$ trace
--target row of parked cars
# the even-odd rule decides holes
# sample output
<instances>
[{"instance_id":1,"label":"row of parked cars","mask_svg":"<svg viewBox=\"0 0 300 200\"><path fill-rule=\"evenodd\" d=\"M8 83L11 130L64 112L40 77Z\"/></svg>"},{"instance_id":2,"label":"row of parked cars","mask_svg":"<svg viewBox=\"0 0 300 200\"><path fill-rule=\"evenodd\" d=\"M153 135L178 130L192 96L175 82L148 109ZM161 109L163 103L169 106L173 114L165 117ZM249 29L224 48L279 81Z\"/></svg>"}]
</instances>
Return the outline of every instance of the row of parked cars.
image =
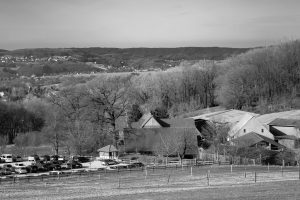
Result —
<instances>
[{"instance_id":1,"label":"row of parked cars","mask_svg":"<svg viewBox=\"0 0 300 200\"><path fill-rule=\"evenodd\" d=\"M0 166L0 175L3 176L14 174L22 174L31 173L46 172L56 170L65 170L69 169L82 168L82 164L76 159L65 160L63 157L55 155L53 156L49 156L45 155L40 157L36 155L28 156L28 160L21 160L24 162L6 162Z\"/></svg>"},{"instance_id":2,"label":"row of parked cars","mask_svg":"<svg viewBox=\"0 0 300 200\"><path fill-rule=\"evenodd\" d=\"M65 159L65 157L57 155L51 155L53 156L46 155L40 156L36 155L32 155L22 159L18 159L17 162L9 162L10 160L5 159L4 164L0 164L0 176L5 176L13 174L41 173L46 172L53 173L51 172L61 173L66 170L72 169L76 169L86 167L86 170L91 170L93 167L92 163L95 162L92 157L78 156L71 157L70 159ZM99 165L94 168L111 170L126 169L144 167L144 164L140 162L129 163L125 163L121 161L118 161L110 159L101 159ZM9 154L4 155L2 154L1 158L4 157L12 157L12 158L12 161L17 161L13 159L13 158L17 158Z\"/></svg>"}]
</instances>

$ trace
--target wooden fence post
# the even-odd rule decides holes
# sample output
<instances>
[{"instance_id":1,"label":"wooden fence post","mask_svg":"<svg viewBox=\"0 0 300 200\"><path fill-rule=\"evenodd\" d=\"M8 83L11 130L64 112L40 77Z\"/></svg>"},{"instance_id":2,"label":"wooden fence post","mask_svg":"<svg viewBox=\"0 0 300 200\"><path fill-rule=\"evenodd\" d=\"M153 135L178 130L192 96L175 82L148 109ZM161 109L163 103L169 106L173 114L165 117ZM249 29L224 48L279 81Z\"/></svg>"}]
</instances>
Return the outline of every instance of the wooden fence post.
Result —
<instances>
[{"instance_id":1,"label":"wooden fence post","mask_svg":"<svg viewBox=\"0 0 300 200\"><path fill-rule=\"evenodd\" d=\"M171 174L170 176L170 174L168 175L167 184L169 184Z\"/></svg>"},{"instance_id":2,"label":"wooden fence post","mask_svg":"<svg viewBox=\"0 0 300 200\"><path fill-rule=\"evenodd\" d=\"M246 168L245 166L244 174L244 178L246 178Z\"/></svg>"},{"instance_id":3,"label":"wooden fence post","mask_svg":"<svg viewBox=\"0 0 300 200\"><path fill-rule=\"evenodd\" d=\"M232 167L233 167L231 163L231 173L233 172L233 168Z\"/></svg>"},{"instance_id":4,"label":"wooden fence post","mask_svg":"<svg viewBox=\"0 0 300 200\"><path fill-rule=\"evenodd\" d=\"M119 177L118 182L118 187L120 190L120 183L121 185L120 181L121 182Z\"/></svg>"},{"instance_id":5,"label":"wooden fence post","mask_svg":"<svg viewBox=\"0 0 300 200\"><path fill-rule=\"evenodd\" d=\"M193 169L191 165L191 176L193 176Z\"/></svg>"},{"instance_id":6,"label":"wooden fence post","mask_svg":"<svg viewBox=\"0 0 300 200\"><path fill-rule=\"evenodd\" d=\"M145 166L145 178L147 178L147 166Z\"/></svg>"},{"instance_id":7,"label":"wooden fence post","mask_svg":"<svg viewBox=\"0 0 300 200\"><path fill-rule=\"evenodd\" d=\"M257 178L257 174L255 170L254 174L255 172L255 179L254 180L256 184Z\"/></svg>"},{"instance_id":8,"label":"wooden fence post","mask_svg":"<svg viewBox=\"0 0 300 200\"><path fill-rule=\"evenodd\" d=\"M281 173L283 177L283 166L281 166Z\"/></svg>"},{"instance_id":9,"label":"wooden fence post","mask_svg":"<svg viewBox=\"0 0 300 200\"><path fill-rule=\"evenodd\" d=\"M210 181L209 178L210 180L209 174L209 170L207 173L207 185L210 186Z\"/></svg>"},{"instance_id":10,"label":"wooden fence post","mask_svg":"<svg viewBox=\"0 0 300 200\"><path fill-rule=\"evenodd\" d=\"M269 168L269 162L268 165L268 173L270 169Z\"/></svg>"}]
</instances>

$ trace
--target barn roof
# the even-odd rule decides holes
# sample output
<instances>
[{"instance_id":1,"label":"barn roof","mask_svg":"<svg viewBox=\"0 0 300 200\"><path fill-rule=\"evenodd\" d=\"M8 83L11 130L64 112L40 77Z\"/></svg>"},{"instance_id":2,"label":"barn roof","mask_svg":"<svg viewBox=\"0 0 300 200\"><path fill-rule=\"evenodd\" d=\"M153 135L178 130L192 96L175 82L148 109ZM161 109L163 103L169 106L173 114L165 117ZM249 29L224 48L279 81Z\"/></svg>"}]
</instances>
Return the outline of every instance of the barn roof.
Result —
<instances>
[{"instance_id":1,"label":"barn roof","mask_svg":"<svg viewBox=\"0 0 300 200\"><path fill-rule=\"evenodd\" d=\"M160 119L155 117L149 113L148 113L144 115L143 116L138 122L132 123L132 128L143 128L144 125L152 118L156 120L160 125L161 127L176 128L195 128L195 124L193 119L189 118L172 118Z\"/></svg>"},{"instance_id":2,"label":"barn roof","mask_svg":"<svg viewBox=\"0 0 300 200\"><path fill-rule=\"evenodd\" d=\"M259 114L244 111L232 109L229 110L219 111L211 113L209 113L193 117L191 117L195 120L202 119L211 121L215 123L227 123L234 124L240 121L246 113L247 114L252 116L256 116Z\"/></svg>"},{"instance_id":3,"label":"barn roof","mask_svg":"<svg viewBox=\"0 0 300 200\"><path fill-rule=\"evenodd\" d=\"M285 119L293 119L300 120L300 110L292 110L288 111L280 112L266 114L258 116L257 119L260 122L264 124L268 124L274 120L278 118Z\"/></svg>"},{"instance_id":4,"label":"barn roof","mask_svg":"<svg viewBox=\"0 0 300 200\"><path fill-rule=\"evenodd\" d=\"M300 119L288 119L276 118L276 119L270 122L269 125L274 126L290 127L295 127L300 128Z\"/></svg>"},{"instance_id":5,"label":"barn roof","mask_svg":"<svg viewBox=\"0 0 300 200\"><path fill-rule=\"evenodd\" d=\"M273 140L261 135L254 132L251 132L242 136L232 140L235 143L241 146L245 146L249 147L254 145L260 142L264 141L269 143L280 148L283 148L284 146L278 143Z\"/></svg>"},{"instance_id":6,"label":"barn roof","mask_svg":"<svg viewBox=\"0 0 300 200\"><path fill-rule=\"evenodd\" d=\"M186 113L176 116L176 118L189 118L197 116L206 114L216 112L223 111L227 109L221 106L216 106L214 107L210 107L203 109L198 110Z\"/></svg>"}]
</instances>

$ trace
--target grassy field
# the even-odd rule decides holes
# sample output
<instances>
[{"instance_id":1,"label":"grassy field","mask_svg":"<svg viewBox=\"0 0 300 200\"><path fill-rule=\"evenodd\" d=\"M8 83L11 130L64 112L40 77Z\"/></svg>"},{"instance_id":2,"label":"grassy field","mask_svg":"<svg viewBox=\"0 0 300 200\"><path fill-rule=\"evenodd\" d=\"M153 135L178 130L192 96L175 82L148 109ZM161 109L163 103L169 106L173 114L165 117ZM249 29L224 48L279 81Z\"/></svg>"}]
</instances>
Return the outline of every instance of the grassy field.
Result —
<instances>
[{"instance_id":1,"label":"grassy field","mask_svg":"<svg viewBox=\"0 0 300 200\"><path fill-rule=\"evenodd\" d=\"M231 173L231 166L213 166L211 167L203 166L201 167L187 168L151 170L143 171L142 170L130 172L116 172L89 174L78 176L73 176L61 178L55 177L41 181L39 180L30 182L8 183L0 185L0 199L47 199L51 200L64 199L158 199L300 199L300 193L299 188L300 184L298 167L285 167L282 174L281 167L270 167L269 172L265 166L251 166L241 167L234 166ZM209 173L209 182L206 174ZM255 171L256 173L256 183L255 180Z\"/></svg>"}]
</instances>

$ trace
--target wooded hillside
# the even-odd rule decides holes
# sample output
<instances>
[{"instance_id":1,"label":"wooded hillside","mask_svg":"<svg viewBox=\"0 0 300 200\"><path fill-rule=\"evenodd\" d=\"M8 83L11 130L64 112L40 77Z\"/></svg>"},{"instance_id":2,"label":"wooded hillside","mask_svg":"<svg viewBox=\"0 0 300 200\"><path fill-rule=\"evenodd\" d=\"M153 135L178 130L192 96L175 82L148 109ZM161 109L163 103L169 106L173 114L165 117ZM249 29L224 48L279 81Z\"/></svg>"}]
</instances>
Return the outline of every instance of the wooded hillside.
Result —
<instances>
[{"instance_id":1,"label":"wooded hillside","mask_svg":"<svg viewBox=\"0 0 300 200\"><path fill-rule=\"evenodd\" d=\"M105 73L95 76L73 76L65 77L61 76L40 78L16 79L2 82L1 88L10 103L2 103L2 108L10 115L17 114L19 109L26 109L29 113L14 120L19 128L25 119L35 123L37 119L41 122L29 129L25 127L9 131L13 123L0 129L0 135L14 134L10 137L12 141L18 131L18 136L27 131L41 131L41 135L51 144L68 146L78 153L92 152L100 145L110 144L118 139L116 132L119 126L119 121L126 115L140 115L140 112L146 112L150 111L156 115L164 117L173 117L188 112L212 106L221 105L226 107L253 111L259 113L265 113L300 108L299 94L300 90L300 41L293 41L279 45L251 50L245 53L228 58L224 61L216 62L207 60L190 65L189 61L185 62L182 67L167 71L139 73ZM0 124L7 124L5 116L1 116ZM130 120L139 118L134 116L129 116Z\"/></svg>"}]
</instances>

